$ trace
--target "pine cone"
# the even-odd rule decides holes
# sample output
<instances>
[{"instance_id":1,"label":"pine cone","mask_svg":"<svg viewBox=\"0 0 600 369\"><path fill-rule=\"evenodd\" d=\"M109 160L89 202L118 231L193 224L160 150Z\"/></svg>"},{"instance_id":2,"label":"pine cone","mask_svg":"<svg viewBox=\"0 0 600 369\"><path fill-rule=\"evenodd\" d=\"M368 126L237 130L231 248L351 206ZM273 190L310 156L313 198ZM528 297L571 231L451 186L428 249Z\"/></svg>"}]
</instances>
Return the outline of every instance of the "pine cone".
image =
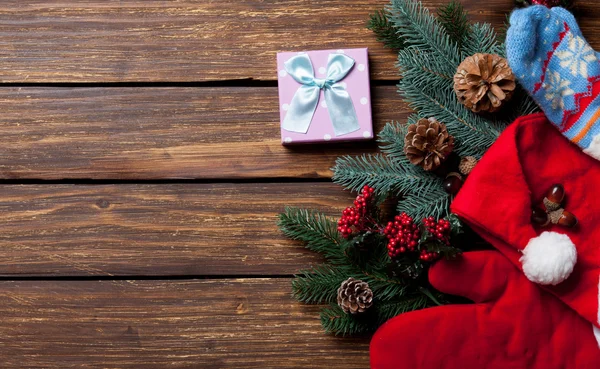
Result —
<instances>
[{"instance_id":1,"label":"pine cone","mask_svg":"<svg viewBox=\"0 0 600 369\"><path fill-rule=\"evenodd\" d=\"M408 132L405 138L405 144L404 151L407 157L412 164L420 166L427 171L436 170L452 151L454 143L454 138L449 134L445 125L439 122L433 117L428 119L421 119L415 124L411 124L408 128Z\"/></svg>"},{"instance_id":2,"label":"pine cone","mask_svg":"<svg viewBox=\"0 0 600 369\"><path fill-rule=\"evenodd\" d=\"M338 290L337 303L346 313L355 314L364 312L372 305L373 297L373 292L369 287L368 283L350 277L342 283Z\"/></svg>"},{"instance_id":3,"label":"pine cone","mask_svg":"<svg viewBox=\"0 0 600 369\"><path fill-rule=\"evenodd\" d=\"M514 74L508 64L507 60L497 55L479 53L468 57L460 64L454 77L454 89L458 98L461 103L474 112L484 111L485 112L493 112L499 110L503 102L507 101L511 98L516 86Z\"/></svg>"},{"instance_id":4,"label":"pine cone","mask_svg":"<svg viewBox=\"0 0 600 369\"><path fill-rule=\"evenodd\" d=\"M462 157L459 165L459 172L465 176L470 174L470 173L478 162L477 158L471 156Z\"/></svg>"}]
</instances>

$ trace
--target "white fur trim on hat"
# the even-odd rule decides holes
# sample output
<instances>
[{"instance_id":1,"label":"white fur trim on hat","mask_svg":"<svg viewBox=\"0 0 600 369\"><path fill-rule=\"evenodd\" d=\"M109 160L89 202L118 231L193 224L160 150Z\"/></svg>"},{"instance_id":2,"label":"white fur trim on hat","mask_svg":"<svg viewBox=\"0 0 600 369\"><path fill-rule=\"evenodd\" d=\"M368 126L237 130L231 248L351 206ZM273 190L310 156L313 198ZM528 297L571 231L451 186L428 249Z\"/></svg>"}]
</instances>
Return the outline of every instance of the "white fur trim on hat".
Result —
<instances>
[{"instance_id":1,"label":"white fur trim on hat","mask_svg":"<svg viewBox=\"0 0 600 369\"><path fill-rule=\"evenodd\" d=\"M594 158L600 160L600 134L599 134L595 136L594 135L593 139L588 148L584 149L583 151Z\"/></svg>"},{"instance_id":2,"label":"white fur trim on hat","mask_svg":"<svg viewBox=\"0 0 600 369\"><path fill-rule=\"evenodd\" d=\"M560 283L567 279L572 272L577 260L577 250L570 238L566 235L554 232L544 232L539 236L531 239L523 251L523 255L520 259L524 273L529 280L536 283L544 285L555 285Z\"/></svg>"}]
</instances>

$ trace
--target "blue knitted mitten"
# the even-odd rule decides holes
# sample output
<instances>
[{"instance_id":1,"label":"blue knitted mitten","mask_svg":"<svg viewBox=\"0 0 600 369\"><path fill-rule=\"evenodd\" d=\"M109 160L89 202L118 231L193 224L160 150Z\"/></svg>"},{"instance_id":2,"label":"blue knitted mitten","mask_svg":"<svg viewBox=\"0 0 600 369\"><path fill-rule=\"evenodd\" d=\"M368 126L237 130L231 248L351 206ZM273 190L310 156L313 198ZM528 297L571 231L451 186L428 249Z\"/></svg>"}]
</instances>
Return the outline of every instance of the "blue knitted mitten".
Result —
<instances>
[{"instance_id":1,"label":"blue knitted mitten","mask_svg":"<svg viewBox=\"0 0 600 369\"><path fill-rule=\"evenodd\" d=\"M506 41L507 57L510 65L518 80L540 106L550 121L570 140L579 146L589 155L600 160L600 64L598 55L585 40L572 14L560 7L550 8L539 5L516 10L512 13Z\"/></svg>"}]
</instances>

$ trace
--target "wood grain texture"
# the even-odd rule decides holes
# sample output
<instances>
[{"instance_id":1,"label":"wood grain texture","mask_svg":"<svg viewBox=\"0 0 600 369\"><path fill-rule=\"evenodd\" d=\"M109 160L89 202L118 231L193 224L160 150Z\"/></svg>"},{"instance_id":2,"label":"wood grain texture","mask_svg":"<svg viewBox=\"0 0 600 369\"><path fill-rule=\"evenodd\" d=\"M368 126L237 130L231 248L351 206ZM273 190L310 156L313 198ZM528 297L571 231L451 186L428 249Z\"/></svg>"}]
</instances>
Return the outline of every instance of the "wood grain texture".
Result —
<instances>
[{"instance_id":1,"label":"wood grain texture","mask_svg":"<svg viewBox=\"0 0 600 369\"><path fill-rule=\"evenodd\" d=\"M385 49L365 27L369 14L387 4L388 0L292 0L272 1L250 0L181 0L177 1L141 0L90 0L64 1L32 0L5 0L0 3L0 82L46 82L201 81L241 79L275 80L276 76L275 53L281 51L369 47L371 57L372 79L397 79L394 52ZM469 0L463 2L475 21L485 20L499 27L512 7L513 0L489 0L484 2ZM423 0L424 4L434 9L447 0ZM593 12L584 14L588 19L600 15L598 8L592 8ZM583 21L584 29L591 23ZM599 30L596 25L588 32Z\"/></svg>"},{"instance_id":2,"label":"wood grain texture","mask_svg":"<svg viewBox=\"0 0 600 369\"><path fill-rule=\"evenodd\" d=\"M275 53L281 51L338 48L369 47L373 58L373 75L377 78L394 78L394 53L383 48L365 27L369 13L383 6L388 1L334 0L295 0L273 1L247 0L189 0L175 1L141 0L109 1L100 0L58 1L33 1L11 0L0 4L0 50L1 81L19 82L170 81L200 81L250 78L264 80L276 79Z\"/></svg>"},{"instance_id":3,"label":"wood grain texture","mask_svg":"<svg viewBox=\"0 0 600 369\"><path fill-rule=\"evenodd\" d=\"M122 368L176 369L193 368L302 368L368 368L368 339L343 339L325 335L321 330L317 307L301 305L291 299L289 279L228 279L224 280L180 281L37 281L0 282L0 359L4 368Z\"/></svg>"},{"instance_id":4,"label":"wood grain texture","mask_svg":"<svg viewBox=\"0 0 600 369\"><path fill-rule=\"evenodd\" d=\"M0 152L0 178L9 179L37 178L42 179L86 178L99 179L131 179L200 178L209 179L284 177L307 178L331 177L330 169L337 157L351 152L357 154L376 151L376 142L345 144L312 145L286 148L281 145L278 96L276 88L65 88L32 88L0 87L0 110L4 113L0 122L4 146ZM379 131L388 120L405 120L410 110L401 100L394 86L374 88L372 95L375 133Z\"/></svg>"},{"instance_id":5,"label":"wood grain texture","mask_svg":"<svg viewBox=\"0 0 600 369\"><path fill-rule=\"evenodd\" d=\"M139 275L167 276L182 275L290 275L322 261L319 255L304 249L302 244L286 239L276 227L277 215L287 206L315 208L335 217L354 199L350 193L331 183L306 183L274 184L224 184L82 185L0 185L0 243L2 250L0 261L0 276L50 276Z\"/></svg>"}]
</instances>

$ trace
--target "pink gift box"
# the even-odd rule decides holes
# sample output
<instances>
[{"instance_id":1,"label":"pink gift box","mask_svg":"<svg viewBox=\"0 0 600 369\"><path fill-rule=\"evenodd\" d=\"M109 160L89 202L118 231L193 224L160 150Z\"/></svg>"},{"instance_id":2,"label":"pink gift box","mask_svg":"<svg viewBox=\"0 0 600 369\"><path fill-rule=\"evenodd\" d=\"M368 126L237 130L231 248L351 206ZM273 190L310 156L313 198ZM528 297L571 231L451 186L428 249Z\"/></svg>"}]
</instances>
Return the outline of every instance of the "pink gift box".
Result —
<instances>
[{"instance_id":1,"label":"pink gift box","mask_svg":"<svg viewBox=\"0 0 600 369\"><path fill-rule=\"evenodd\" d=\"M282 52L277 54L279 100L280 104L281 139L283 144L318 143L318 142L337 141L370 140L373 136L368 58L368 48L357 48L355 49L323 50L303 52ZM324 90L320 90L318 104L306 133L295 132L284 129L283 124L286 115L291 109L292 99L302 84L296 81L286 70L284 63L291 58L300 54L307 54L311 61L315 78L325 79L327 72L327 67L330 54L339 54L344 54L354 60L354 65L345 77L338 81L346 90L350 96L360 128L350 133L336 135L324 96Z\"/></svg>"}]
</instances>

